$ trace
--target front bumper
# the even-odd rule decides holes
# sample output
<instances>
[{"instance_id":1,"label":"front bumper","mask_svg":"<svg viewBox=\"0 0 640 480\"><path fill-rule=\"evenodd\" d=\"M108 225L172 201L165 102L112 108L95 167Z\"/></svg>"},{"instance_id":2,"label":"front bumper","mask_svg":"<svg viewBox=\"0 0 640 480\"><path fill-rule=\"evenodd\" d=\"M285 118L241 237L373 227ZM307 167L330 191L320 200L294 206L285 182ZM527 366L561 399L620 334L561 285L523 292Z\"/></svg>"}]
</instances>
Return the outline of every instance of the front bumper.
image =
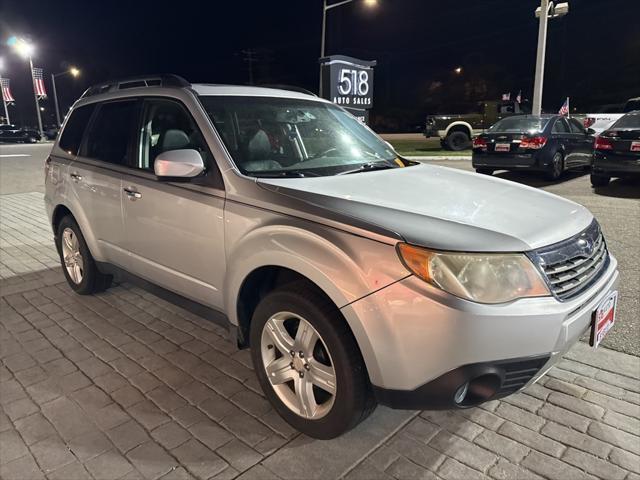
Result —
<instances>
[{"instance_id":1,"label":"front bumper","mask_svg":"<svg viewBox=\"0 0 640 480\"><path fill-rule=\"evenodd\" d=\"M502 379L493 398L511 393L534 381L551 367L590 327L592 312L608 293L618 287L617 261L612 257L607 270L593 286L575 298L561 302L552 297L529 298L498 305L478 304L457 298L411 276L341 309L352 328L360 346L375 391L380 402L398 408L446 408L455 405L453 398L458 388L469 378L475 378L487 369L494 371ZM527 361L539 362L514 389L507 389L504 380L511 365Z\"/></svg>"}]
</instances>

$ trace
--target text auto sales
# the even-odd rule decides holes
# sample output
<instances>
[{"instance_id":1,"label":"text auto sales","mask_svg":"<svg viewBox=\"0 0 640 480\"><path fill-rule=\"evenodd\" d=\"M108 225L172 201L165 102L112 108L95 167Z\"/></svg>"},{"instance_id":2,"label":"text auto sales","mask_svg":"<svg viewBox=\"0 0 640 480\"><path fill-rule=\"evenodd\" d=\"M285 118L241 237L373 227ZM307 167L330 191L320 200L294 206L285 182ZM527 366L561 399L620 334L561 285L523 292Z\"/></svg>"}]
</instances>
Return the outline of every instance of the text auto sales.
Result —
<instances>
[{"instance_id":1,"label":"text auto sales","mask_svg":"<svg viewBox=\"0 0 640 480\"><path fill-rule=\"evenodd\" d=\"M338 105L348 105L367 106L371 106L372 101L371 97L360 97L338 96L334 96L332 102Z\"/></svg>"}]
</instances>

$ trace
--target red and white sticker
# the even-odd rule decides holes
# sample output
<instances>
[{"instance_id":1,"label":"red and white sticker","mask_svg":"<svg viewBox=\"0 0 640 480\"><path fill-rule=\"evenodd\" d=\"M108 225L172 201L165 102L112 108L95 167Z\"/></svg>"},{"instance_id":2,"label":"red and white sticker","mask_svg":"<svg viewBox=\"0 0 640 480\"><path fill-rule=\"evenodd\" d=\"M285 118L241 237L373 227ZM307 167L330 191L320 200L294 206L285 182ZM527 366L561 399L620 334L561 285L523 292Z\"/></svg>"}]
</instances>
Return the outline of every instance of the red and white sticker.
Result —
<instances>
[{"instance_id":1,"label":"red and white sticker","mask_svg":"<svg viewBox=\"0 0 640 480\"><path fill-rule=\"evenodd\" d=\"M630 150L633 152L640 152L640 141L632 141L631 143Z\"/></svg>"},{"instance_id":2,"label":"red and white sticker","mask_svg":"<svg viewBox=\"0 0 640 480\"><path fill-rule=\"evenodd\" d=\"M613 291L602 301L593 313L591 336L590 345L597 348L601 341L613 326L615 322L615 313L618 296L618 291Z\"/></svg>"}]
</instances>

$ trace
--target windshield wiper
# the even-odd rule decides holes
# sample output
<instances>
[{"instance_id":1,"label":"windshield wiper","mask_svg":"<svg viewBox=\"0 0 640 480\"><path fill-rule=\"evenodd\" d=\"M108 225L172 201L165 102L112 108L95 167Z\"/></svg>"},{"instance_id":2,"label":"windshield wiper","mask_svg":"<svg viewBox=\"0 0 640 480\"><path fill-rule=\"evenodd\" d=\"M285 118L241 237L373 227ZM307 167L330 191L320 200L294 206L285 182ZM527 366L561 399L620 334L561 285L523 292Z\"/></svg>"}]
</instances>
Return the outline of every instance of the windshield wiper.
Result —
<instances>
[{"instance_id":1,"label":"windshield wiper","mask_svg":"<svg viewBox=\"0 0 640 480\"><path fill-rule=\"evenodd\" d=\"M361 164L358 167L353 169L344 171L335 175L344 175L358 173L368 171L383 170L388 169L399 168L392 165L388 163L374 162L367 163Z\"/></svg>"},{"instance_id":2,"label":"windshield wiper","mask_svg":"<svg viewBox=\"0 0 640 480\"><path fill-rule=\"evenodd\" d=\"M280 171L267 171L247 172L247 174L254 177L263 178L302 178L310 176L319 176L317 173L308 171L300 170L284 170Z\"/></svg>"}]
</instances>

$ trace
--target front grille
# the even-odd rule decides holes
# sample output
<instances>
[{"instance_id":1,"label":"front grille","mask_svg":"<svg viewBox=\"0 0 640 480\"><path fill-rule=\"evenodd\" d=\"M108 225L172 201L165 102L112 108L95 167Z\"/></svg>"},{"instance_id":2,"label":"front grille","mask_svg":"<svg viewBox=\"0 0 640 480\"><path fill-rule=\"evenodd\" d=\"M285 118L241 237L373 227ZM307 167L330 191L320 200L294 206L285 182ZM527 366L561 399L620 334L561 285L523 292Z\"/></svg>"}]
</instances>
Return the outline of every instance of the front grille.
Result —
<instances>
[{"instance_id":1,"label":"front grille","mask_svg":"<svg viewBox=\"0 0 640 480\"><path fill-rule=\"evenodd\" d=\"M552 293L561 300L567 300L581 293L595 282L604 272L609 262L609 256L606 244L598 223L594 220L590 226L579 234L567 240L536 251L531 254L532 259L541 269Z\"/></svg>"},{"instance_id":2,"label":"front grille","mask_svg":"<svg viewBox=\"0 0 640 480\"><path fill-rule=\"evenodd\" d=\"M504 377L501 385L495 397L502 397L518 391L528 383L540 370L549 360L550 356L545 356L529 359L502 363L498 366L504 371Z\"/></svg>"}]
</instances>

